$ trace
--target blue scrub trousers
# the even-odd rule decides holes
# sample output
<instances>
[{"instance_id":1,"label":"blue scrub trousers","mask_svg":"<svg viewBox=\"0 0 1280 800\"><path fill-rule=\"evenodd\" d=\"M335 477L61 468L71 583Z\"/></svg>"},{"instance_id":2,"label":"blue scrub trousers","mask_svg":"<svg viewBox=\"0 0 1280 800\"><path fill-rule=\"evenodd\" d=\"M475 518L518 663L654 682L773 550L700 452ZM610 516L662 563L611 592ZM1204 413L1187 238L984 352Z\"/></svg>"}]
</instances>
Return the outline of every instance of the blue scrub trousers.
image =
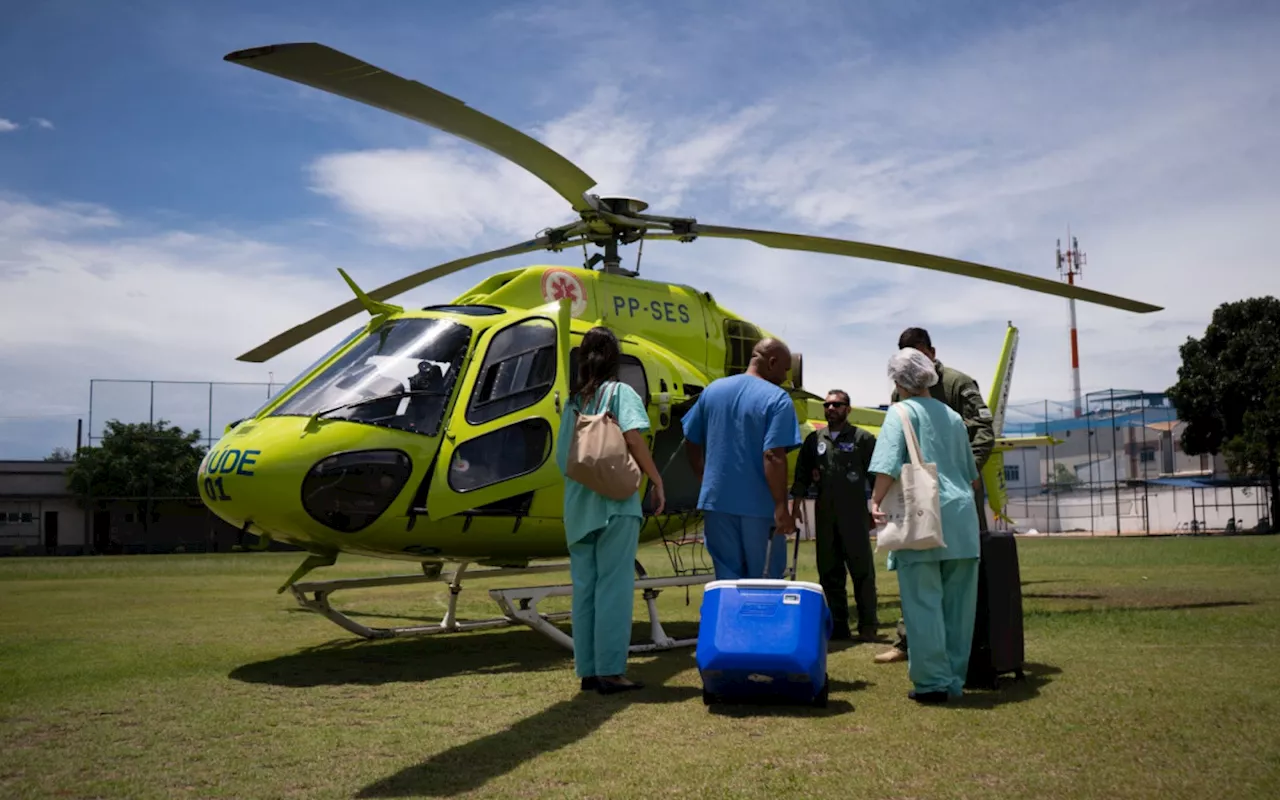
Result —
<instances>
[{"instance_id":1,"label":"blue scrub trousers","mask_svg":"<svg viewBox=\"0 0 1280 800\"><path fill-rule=\"evenodd\" d=\"M976 614L979 560L975 558L898 563L896 567L905 626L908 632L908 675L917 693L943 691L954 697L962 696L970 655Z\"/></svg>"},{"instance_id":2,"label":"blue scrub trousers","mask_svg":"<svg viewBox=\"0 0 1280 800\"><path fill-rule=\"evenodd\" d=\"M769 538L774 528L774 518L744 516L708 510L703 512L704 522L704 544L713 563L716 580L758 579L762 577L781 578L787 567L786 536L774 535L768 574L764 575L765 559Z\"/></svg>"},{"instance_id":3,"label":"blue scrub trousers","mask_svg":"<svg viewBox=\"0 0 1280 800\"><path fill-rule=\"evenodd\" d=\"M634 605L635 561L642 518L629 516L612 516L605 528L593 531L569 546L571 580L573 585L571 623L576 671L579 677L624 675L631 640Z\"/></svg>"}]
</instances>

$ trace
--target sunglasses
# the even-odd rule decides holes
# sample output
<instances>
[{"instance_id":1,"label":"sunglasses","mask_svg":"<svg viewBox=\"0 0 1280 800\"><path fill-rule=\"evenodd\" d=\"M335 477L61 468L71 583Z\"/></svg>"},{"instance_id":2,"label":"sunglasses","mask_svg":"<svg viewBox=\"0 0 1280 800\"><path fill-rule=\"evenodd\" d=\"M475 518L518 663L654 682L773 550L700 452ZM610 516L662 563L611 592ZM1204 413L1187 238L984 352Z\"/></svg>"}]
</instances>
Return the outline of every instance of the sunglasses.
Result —
<instances>
[{"instance_id":1,"label":"sunglasses","mask_svg":"<svg viewBox=\"0 0 1280 800\"><path fill-rule=\"evenodd\" d=\"M824 402L823 405L824 408L834 408L845 407L847 404L843 402Z\"/></svg>"}]
</instances>

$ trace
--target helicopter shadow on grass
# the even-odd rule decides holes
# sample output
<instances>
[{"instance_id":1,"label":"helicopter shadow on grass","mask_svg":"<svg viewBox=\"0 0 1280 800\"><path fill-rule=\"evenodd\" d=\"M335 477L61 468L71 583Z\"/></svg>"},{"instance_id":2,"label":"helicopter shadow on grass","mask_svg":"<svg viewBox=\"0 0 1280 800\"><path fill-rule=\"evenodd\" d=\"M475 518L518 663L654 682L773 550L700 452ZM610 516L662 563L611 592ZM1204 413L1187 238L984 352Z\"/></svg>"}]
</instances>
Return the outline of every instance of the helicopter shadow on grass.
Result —
<instances>
[{"instance_id":1,"label":"helicopter shadow on grass","mask_svg":"<svg viewBox=\"0 0 1280 800\"><path fill-rule=\"evenodd\" d=\"M628 663L627 676L646 685L641 690L603 696L593 691L577 692L577 679L571 671L566 671L566 682L571 683L573 695L513 724L505 729L437 753L426 760L367 786L354 796L362 798L383 798L425 796L442 797L468 793L540 756L569 746L587 737L615 715L633 704L677 704L701 697L701 689L693 686L667 686L666 681L693 666L686 650L659 653L642 661L634 658Z\"/></svg>"},{"instance_id":2,"label":"helicopter shadow on grass","mask_svg":"<svg viewBox=\"0 0 1280 800\"><path fill-rule=\"evenodd\" d=\"M362 798L380 798L422 796L442 797L468 793L540 756L561 749L588 737L616 714L632 705L688 703L702 698L701 686L666 686L670 679L696 666L689 650L681 649L629 661L627 676L646 684L642 690L603 697L594 692L576 692L577 679L570 673L565 677L572 682L574 695L512 725L506 729L448 749L364 788L354 796ZM711 706L707 711L723 717L784 716L828 717L853 711L851 702L833 698L825 708L766 703L746 704L723 703ZM696 623L663 624L668 634L678 638L696 634ZM867 683L832 681L831 691L842 692L865 688ZM647 625L637 626L636 635L647 632Z\"/></svg>"},{"instance_id":3,"label":"helicopter shadow on grass","mask_svg":"<svg viewBox=\"0 0 1280 800\"><path fill-rule=\"evenodd\" d=\"M358 638L338 639L288 655L240 666L230 672L228 677L238 681L299 688L341 685L377 685L402 682L421 682L463 675L545 672L572 666L572 654L535 631L522 629L371 641Z\"/></svg>"}]
</instances>

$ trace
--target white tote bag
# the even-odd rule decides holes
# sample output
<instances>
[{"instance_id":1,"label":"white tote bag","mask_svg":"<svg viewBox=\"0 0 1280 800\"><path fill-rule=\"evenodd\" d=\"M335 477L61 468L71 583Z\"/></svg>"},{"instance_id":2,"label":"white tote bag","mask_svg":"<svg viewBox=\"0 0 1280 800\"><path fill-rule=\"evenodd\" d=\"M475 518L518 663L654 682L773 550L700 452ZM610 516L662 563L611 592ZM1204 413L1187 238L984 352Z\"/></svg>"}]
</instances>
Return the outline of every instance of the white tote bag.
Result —
<instances>
[{"instance_id":1,"label":"white tote bag","mask_svg":"<svg viewBox=\"0 0 1280 800\"><path fill-rule=\"evenodd\" d=\"M908 415L901 402L893 406L901 419L910 457L910 463L904 464L898 477L882 501L881 510L889 518L877 534L877 551L906 550L923 550L945 547L941 522L939 485L936 464L923 462L916 436Z\"/></svg>"}]
</instances>

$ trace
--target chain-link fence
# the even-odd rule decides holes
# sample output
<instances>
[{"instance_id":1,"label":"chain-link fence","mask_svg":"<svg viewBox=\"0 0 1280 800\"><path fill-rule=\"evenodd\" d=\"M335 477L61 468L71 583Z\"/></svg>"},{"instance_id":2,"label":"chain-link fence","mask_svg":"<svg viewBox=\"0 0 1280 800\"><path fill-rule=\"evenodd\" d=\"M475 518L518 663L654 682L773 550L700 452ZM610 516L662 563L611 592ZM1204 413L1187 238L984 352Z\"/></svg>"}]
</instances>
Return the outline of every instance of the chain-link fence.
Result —
<instances>
[{"instance_id":1,"label":"chain-link fence","mask_svg":"<svg viewBox=\"0 0 1280 800\"><path fill-rule=\"evenodd\" d=\"M82 542L88 553L139 553L228 551L256 544L256 537L246 535L214 516L201 501L194 470L162 488L136 481L128 493L119 492L120 480L98 489L90 482L83 502ZM252 415L286 384L280 383L91 379L87 425L81 447L100 447L111 424L165 423L193 436L205 451L217 441L230 423ZM159 441L171 438L161 430L150 434ZM70 531L62 539L69 541L75 538ZM274 548L293 549L274 544Z\"/></svg>"},{"instance_id":2,"label":"chain-link fence","mask_svg":"<svg viewBox=\"0 0 1280 800\"><path fill-rule=\"evenodd\" d=\"M1078 413L1073 403L1048 401L1008 406L1002 422L1004 436L1050 436L1054 443L1004 452L1007 515L1018 532L1077 533L1103 535L1269 530L1269 494L1264 481L1230 481L1221 457L1186 455L1179 444L1182 427L1168 398L1163 393L1112 390L1085 395ZM134 482L132 492L89 486L83 498L30 500L26 505L7 503L5 521L31 528L30 544L49 552L136 552L227 551L257 542L218 519L202 504L192 471L191 479L168 491ZM92 379L88 422L78 446L100 447L109 423L164 423L196 436L199 446L210 448L230 423L251 415L285 386L277 383Z\"/></svg>"},{"instance_id":3,"label":"chain-link fence","mask_svg":"<svg viewBox=\"0 0 1280 800\"><path fill-rule=\"evenodd\" d=\"M1073 402L1044 401L1007 407L1002 432L1008 436L1052 436L1053 445L1017 449L1004 453L1004 474L1008 499L1008 513L1017 531L1106 534L1142 534L1269 529L1269 495L1264 480L1229 480L1222 457L1187 455L1180 446L1182 428L1170 399L1164 393L1117 389L1085 394L1077 410Z\"/></svg>"}]
</instances>

